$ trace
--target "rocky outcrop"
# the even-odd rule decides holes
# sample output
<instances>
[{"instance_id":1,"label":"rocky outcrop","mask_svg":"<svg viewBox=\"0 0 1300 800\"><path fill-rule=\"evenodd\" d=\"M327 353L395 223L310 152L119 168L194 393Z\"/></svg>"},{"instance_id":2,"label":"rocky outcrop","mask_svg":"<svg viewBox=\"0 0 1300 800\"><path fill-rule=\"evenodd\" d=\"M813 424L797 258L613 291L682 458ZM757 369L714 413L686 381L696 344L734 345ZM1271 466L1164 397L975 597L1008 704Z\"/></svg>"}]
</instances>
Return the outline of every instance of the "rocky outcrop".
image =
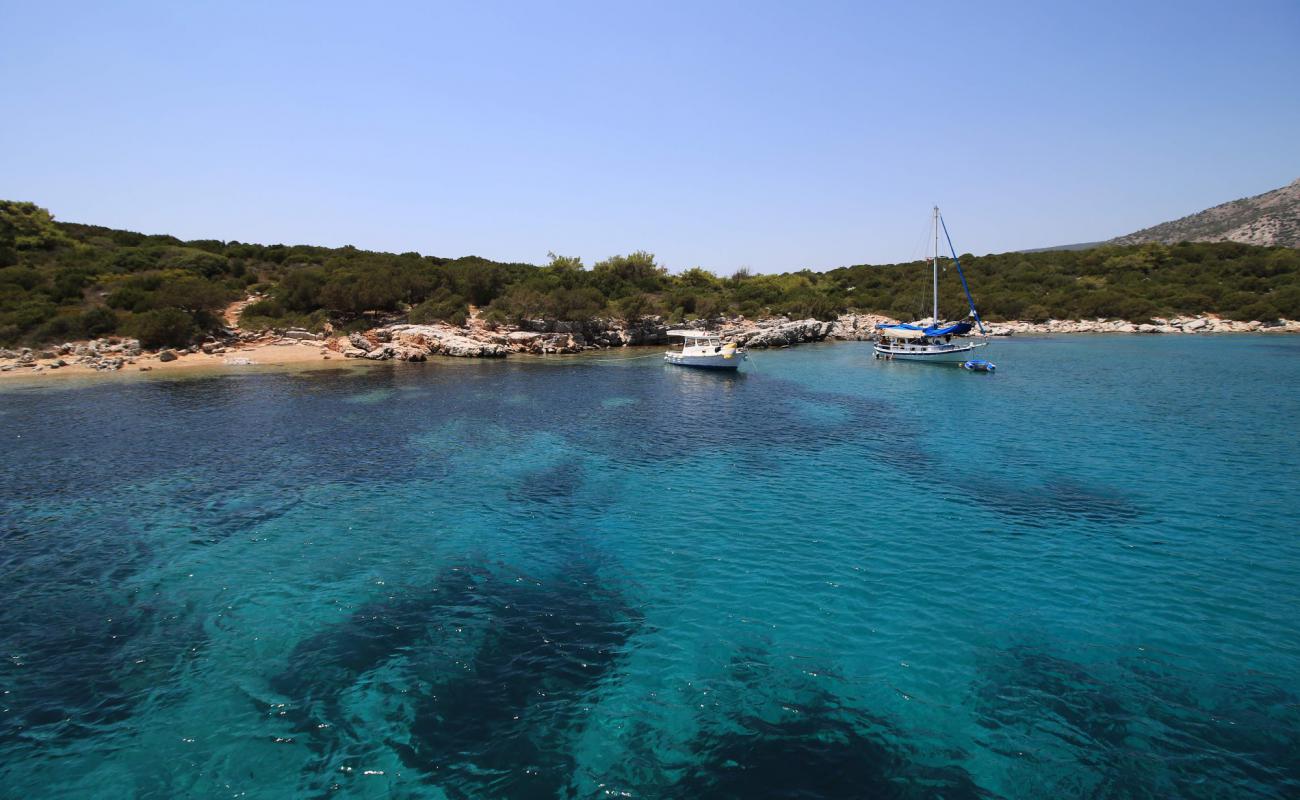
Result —
<instances>
[{"instance_id":1,"label":"rocky outcrop","mask_svg":"<svg viewBox=\"0 0 1300 800\"><path fill-rule=\"evenodd\" d=\"M336 340L333 347L349 358L364 358L370 360L424 361L431 355L458 357L493 358L506 356L507 348L501 343L476 339L466 335L465 329L444 325L423 325L399 324L361 334L357 333Z\"/></svg>"},{"instance_id":2,"label":"rocky outcrop","mask_svg":"<svg viewBox=\"0 0 1300 800\"><path fill-rule=\"evenodd\" d=\"M834 329L837 323L833 321L820 321L815 319L791 320L781 317L748 324L741 322L724 325L721 331L724 338L751 349L760 348L785 347L802 343L822 341L827 338Z\"/></svg>"},{"instance_id":3,"label":"rocky outcrop","mask_svg":"<svg viewBox=\"0 0 1300 800\"><path fill-rule=\"evenodd\" d=\"M465 329L442 325L422 325L400 324L376 331L379 337L387 336L390 340L386 344L400 351L411 352L422 352L426 355L439 355L455 357L491 358L505 357L507 349L498 342L480 340L466 335Z\"/></svg>"},{"instance_id":4,"label":"rocky outcrop","mask_svg":"<svg viewBox=\"0 0 1300 800\"><path fill-rule=\"evenodd\" d=\"M518 343L528 348L540 347L540 350L527 349L523 352L562 353L616 347L660 344L668 342L668 326L659 316L649 316L633 323L613 318L602 318L585 321L542 320L524 320L519 326L519 332L546 334L546 339L516 339Z\"/></svg>"},{"instance_id":5,"label":"rocky outcrop","mask_svg":"<svg viewBox=\"0 0 1300 800\"><path fill-rule=\"evenodd\" d=\"M589 350L666 342L668 326L658 317L651 317L631 325L615 319L601 319L582 322L557 320L526 320L517 328L491 329L475 319L462 328L443 324L393 324L333 340L326 346L350 358L417 361L432 355L473 358L500 358L512 353L543 355L577 353Z\"/></svg>"},{"instance_id":6,"label":"rocky outcrop","mask_svg":"<svg viewBox=\"0 0 1300 800\"><path fill-rule=\"evenodd\" d=\"M27 348L16 350L0 349L0 361L8 361L13 363L0 364L0 370L8 372L20 368L27 368L34 371L57 369L75 364L103 371L115 371L121 369L125 364L134 363L134 358L142 354L140 344L137 339L113 337L97 339L82 343L67 342L37 351Z\"/></svg>"},{"instance_id":7,"label":"rocky outcrop","mask_svg":"<svg viewBox=\"0 0 1300 800\"><path fill-rule=\"evenodd\" d=\"M880 324L892 324L898 321L882 315L872 314L846 314L839 317L834 323L829 338L848 341L869 341L874 339L876 335L876 326Z\"/></svg>"},{"instance_id":8,"label":"rocky outcrop","mask_svg":"<svg viewBox=\"0 0 1300 800\"><path fill-rule=\"evenodd\" d=\"M426 361L429 352L421 347L410 347L387 343L382 343L366 352L361 357L371 360L381 361L386 360L397 360L415 362Z\"/></svg>"},{"instance_id":9,"label":"rocky outcrop","mask_svg":"<svg viewBox=\"0 0 1300 800\"><path fill-rule=\"evenodd\" d=\"M537 355L574 353L589 349L586 338L580 334L576 337L570 332L542 332L521 330L506 333L504 344L511 353L525 353Z\"/></svg>"}]
</instances>

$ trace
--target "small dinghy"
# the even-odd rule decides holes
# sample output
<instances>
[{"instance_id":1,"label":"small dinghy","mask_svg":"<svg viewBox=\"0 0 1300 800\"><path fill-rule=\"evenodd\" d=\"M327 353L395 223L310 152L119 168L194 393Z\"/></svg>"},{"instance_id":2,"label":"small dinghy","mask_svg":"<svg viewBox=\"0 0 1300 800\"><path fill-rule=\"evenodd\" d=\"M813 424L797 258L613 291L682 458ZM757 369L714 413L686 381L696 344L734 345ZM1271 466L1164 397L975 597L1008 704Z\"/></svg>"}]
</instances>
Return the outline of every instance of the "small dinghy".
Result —
<instances>
[{"instance_id":1,"label":"small dinghy","mask_svg":"<svg viewBox=\"0 0 1300 800\"><path fill-rule=\"evenodd\" d=\"M995 371L996 365L986 360L980 359L965 360L961 365L962 368L970 371L989 372Z\"/></svg>"}]
</instances>

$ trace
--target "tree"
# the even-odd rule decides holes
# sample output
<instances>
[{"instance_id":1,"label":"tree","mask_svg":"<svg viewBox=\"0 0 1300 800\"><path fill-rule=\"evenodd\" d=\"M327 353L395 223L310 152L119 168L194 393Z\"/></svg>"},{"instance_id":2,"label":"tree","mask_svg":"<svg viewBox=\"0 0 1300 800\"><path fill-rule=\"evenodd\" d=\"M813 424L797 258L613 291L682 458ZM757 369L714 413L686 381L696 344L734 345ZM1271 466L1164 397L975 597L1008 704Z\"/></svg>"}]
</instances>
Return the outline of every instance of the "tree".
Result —
<instances>
[{"instance_id":1,"label":"tree","mask_svg":"<svg viewBox=\"0 0 1300 800\"><path fill-rule=\"evenodd\" d=\"M626 256L615 256L597 263L593 268L593 279L600 290L608 297L620 297L633 291L655 292L662 288L665 282L666 270L656 264L653 254L646 251L636 251Z\"/></svg>"},{"instance_id":2,"label":"tree","mask_svg":"<svg viewBox=\"0 0 1300 800\"><path fill-rule=\"evenodd\" d=\"M543 269L546 279L553 284L563 288L573 288L581 282L584 274L584 268L581 259L577 257L562 256L551 252L548 254L549 262Z\"/></svg>"},{"instance_id":3,"label":"tree","mask_svg":"<svg viewBox=\"0 0 1300 800\"><path fill-rule=\"evenodd\" d=\"M298 312L309 312L321 307L321 290L326 282L324 271L318 268L304 267L289 271L281 281L276 293L285 308Z\"/></svg>"},{"instance_id":4,"label":"tree","mask_svg":"<svg viewBox=\"0 0 1300 800\"><path fill-rule=\"evenodd\" d=\"M721 283L713 273L699 267L695 267L682 272L675 281L682 286L697 290L707 289L711 290L721 288Z\"/></svg>"}]
</instances>

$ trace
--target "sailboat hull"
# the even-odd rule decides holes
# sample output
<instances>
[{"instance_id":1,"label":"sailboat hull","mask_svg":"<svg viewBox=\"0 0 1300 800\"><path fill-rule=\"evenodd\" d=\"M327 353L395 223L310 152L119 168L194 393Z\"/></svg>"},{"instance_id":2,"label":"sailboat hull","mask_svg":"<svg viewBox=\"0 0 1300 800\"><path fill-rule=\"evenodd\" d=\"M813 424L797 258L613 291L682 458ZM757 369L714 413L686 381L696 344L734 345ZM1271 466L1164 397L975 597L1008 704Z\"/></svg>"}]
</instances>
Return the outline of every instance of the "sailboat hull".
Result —
<instances>
[{"instance_id":1,"label":"sailboat hull","mask_svg":"<svg viewBox=\"0 0 1300 800\"><path fill-rule=\"evenodd\" d=\"M893 345L877 342L874 346L875 356L881 359L915 361L938 363L962 363L970 359L972 353L978 349L987 346L988 342L965 342L936 345L916 344Z\"/></svg>"}]
</instances>

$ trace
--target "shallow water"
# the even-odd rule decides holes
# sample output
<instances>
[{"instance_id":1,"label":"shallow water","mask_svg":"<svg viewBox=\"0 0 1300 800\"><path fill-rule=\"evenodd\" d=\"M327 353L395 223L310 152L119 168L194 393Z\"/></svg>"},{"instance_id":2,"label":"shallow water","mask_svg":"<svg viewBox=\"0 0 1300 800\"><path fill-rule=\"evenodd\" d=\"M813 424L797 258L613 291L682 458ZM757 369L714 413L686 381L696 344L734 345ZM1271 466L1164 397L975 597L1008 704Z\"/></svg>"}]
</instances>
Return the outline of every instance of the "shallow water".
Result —
<instances>
[{"instance_id":1,"label":"shallow water","mask_svg":"<svg viewBox=\"0 0 1300 800\"><path fill-rule=\"evenodd\" d=\"M1300 338L1234 336L1213 338L1104 337L998 341L990 350L997 374L872 360L868 344L819 345L755 354L746 374L728 376L666 367L651 357L379 365L373 369L15 387L0 389L0 795L18 797L1171 797L1279 797L1300 795L1300 544L1294 528L1300 504Z\"/></svg>"}]
</instances>

